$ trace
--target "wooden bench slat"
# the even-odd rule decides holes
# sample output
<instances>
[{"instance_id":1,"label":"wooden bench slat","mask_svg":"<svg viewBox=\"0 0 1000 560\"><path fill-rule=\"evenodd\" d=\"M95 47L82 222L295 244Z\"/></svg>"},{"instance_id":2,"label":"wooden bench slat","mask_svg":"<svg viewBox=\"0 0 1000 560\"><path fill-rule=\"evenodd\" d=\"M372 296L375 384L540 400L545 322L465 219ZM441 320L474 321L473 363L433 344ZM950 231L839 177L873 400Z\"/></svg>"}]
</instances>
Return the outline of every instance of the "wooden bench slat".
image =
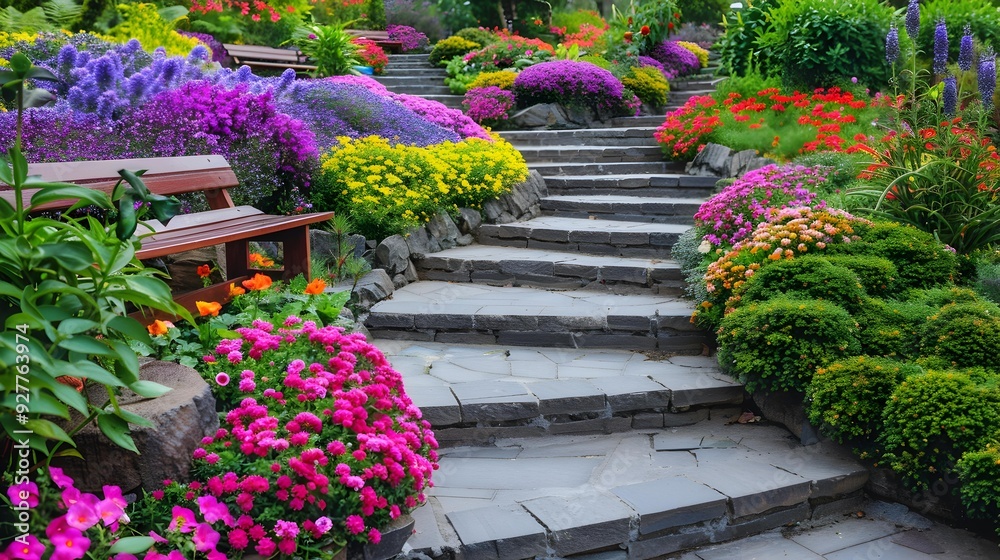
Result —
<instances>
[{"instance_id":1,"label":"wooden bench slat","mask_svg":"<svg viewBox=\"0 0 1000 560\"><path fill-rule=\"evenodd\" d=\"M28 175L40 175L47 181L68 181L75 182L104 179L118 179L117 169L137 170L146 169L149 174L172 173L191 171L205 171L211 169L226 171L231 170L228 161L221 155L195 155L191 156L156 157L152 158L134 158L113 160L30 163ZM116 169L109 175L109 163L113 161Z\"/></svg>"},{"instance_id":2,"label":"wooden bench slat","mask_svg":"<svg viewBox=\"0 0 1000 560\"><path fill-rule=\"evenodd\" d=\"M175 230L166 229L143 239L141 249L137 254L140 259L155 258L192 249L229 242L248 239L252 240L257 239L262 240L272 234L329 220L334 216L332 212L319 213L290 216L273 216L264 214L249 216L214 224L202 224L197 226Z\"/></svg>"}]
</instances>

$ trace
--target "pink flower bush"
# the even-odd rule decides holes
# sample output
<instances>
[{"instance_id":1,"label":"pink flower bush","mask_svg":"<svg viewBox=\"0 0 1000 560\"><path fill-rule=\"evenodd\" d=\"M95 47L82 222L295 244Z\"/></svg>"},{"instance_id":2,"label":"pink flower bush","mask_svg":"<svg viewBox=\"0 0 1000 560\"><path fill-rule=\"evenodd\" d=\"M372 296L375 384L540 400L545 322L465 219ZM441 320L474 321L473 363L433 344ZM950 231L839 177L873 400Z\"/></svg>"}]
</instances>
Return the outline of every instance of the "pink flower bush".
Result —
<instances>
[{"instance_id":1,"label":"pink flower bush","mask_svg":"<svg viewBox=\"0 0 1000 560\"><path fill-rule=\"evenodd\" d=\"M389 24L386 28L389 39L402 42L402 49L404 53L415 50L421 50L429 46L429 38L423 33L410 26Z\"/></svg>"},{"instance_id":2,"label":"pink flower bush","mask_svg":"<svg viewBox=\"0 0 1000 560\"><path fill-rule=\"evenodd\" d=\"M474 88L467 91L463 103L466 108L466 115L481 125L493 126L509 118L508 111L514 107L514 97L512 93L497 86L489 86L481 88Z\"/></svg>"}]
</instances>

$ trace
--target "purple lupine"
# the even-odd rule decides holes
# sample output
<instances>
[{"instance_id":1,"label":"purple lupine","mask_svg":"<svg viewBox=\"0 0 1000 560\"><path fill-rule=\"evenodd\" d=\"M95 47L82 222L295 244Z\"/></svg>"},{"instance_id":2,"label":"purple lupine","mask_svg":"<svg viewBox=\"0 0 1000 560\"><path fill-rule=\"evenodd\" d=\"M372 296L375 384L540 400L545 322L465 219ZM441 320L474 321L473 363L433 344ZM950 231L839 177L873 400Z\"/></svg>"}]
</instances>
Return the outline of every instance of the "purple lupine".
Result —
<instances>
[{"instance_id":1,"label":"purple lupine","mask_svg":"<svg viewBox=\"0 0 1000 560\"><path fill-rule=\"evenodd\" d=\"M905 28L909 37L915 40L919 34L920 22L920 15L919 0L909 0L905 18Z\"/></svg>"},{"instance_id":2,"label":"purple lupine","mask_svg":"<svg viewBox=\"0 0 1000 560\"><path fill-rule=\"evenodd\" d=\"M946 116L954 116L957 110L958 101L957 84L957 79L953 76L947 76L944 81L943 98L943 111Z\"/></svg>"},{"instance_id":3,"label":"purple lupine","mask_svg":"<svg viewBox=\"0 0 1000 560\"><path fill-rule=\"evenodd\" d=\"M958 61L958 65L961 70L966 72L971 70L973 62L973 40L971 28L970 24L965 24L963 31L963 36L960 43L960 49Z\"/></svg>"},{"instance_id":4,"label":"purple lupine","mask_svg":"<svg viewBox=\"0 0 1000 560\"><path fill-rule=\"evenodd\" d=\"M886 37L885 47L886 53L886 59L888 63L892 64L899 58L900 54L899 37L897 25L892 24Z\"/></svg>"},{"instance_id":5,"label":"purple lupine","mask_svg":"<svg viewBox=\"0 0 1000 560\"><path fill-rule=\"evenodd\" d=\"M934 34L934 48L933 69L934 75L941 75L946 73L947 69L949 41L945 20L942 16L936 23Z\"/></svg>"},{"instance_id":6,"label":"purple lupine","mask_svg":"<svg viewBox=\"0 0 1000 560\"><path fill-rule=\"evenodd\" d=\"M992 47L987 47L985 51L980 57L977 74L979 90L983 106L987 109L993 108L993 96L996 84L996 77L995 54Z\"/></svg>"}]
</instances>

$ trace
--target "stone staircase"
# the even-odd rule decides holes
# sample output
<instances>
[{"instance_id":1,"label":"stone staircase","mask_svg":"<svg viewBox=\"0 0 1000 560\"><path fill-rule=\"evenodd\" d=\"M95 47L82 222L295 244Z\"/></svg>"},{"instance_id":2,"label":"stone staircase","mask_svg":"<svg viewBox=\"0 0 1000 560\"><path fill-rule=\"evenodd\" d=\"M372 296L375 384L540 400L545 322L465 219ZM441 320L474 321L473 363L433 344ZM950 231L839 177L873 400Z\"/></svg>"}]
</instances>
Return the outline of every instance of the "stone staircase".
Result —
<instances>
[{"instance_id":1,"label":"stone staircase","mask_svg":"<svg viewBox=\"0 0 1000 560\"><path fill-rule=\"evenodd\" d=\"M384 73L374 78L393 92L415 95L440 102L446 106L460 109L463 96L451 94L450 90L444 83L447 73L444 68L431 66L428 62L428 54L395 54L389 56L389 62Z\"/></svg>"},{"instance_id":2,"label":"stone staircase","mask_svg":"<svg viewBox=\"0 0 1000 560\"><path fill-rule=\"evenodd\" d=\"M606 560L659 558L687 548L738 538L795 522L819 518L857 506L868 473L845 452L827 442L805 448L783 428L746 421L743 387L721 373L710 351L714 337L690 324L693 302L680 298L685 282L669 252L678 235L690 227L695 209L712 191L715 179L687 176L679 166L664 162L651 134L663 117L621 118L602 129L502 132L544 180L537 217L523 221L481 225L477 244L432 253L417 262L419 279L372 307L366 323L376 343L403 374L408 393L434 427L443 456L426 505L414 511L415 530L405 549L407 557L462 559L580 558ZM408 88L402 74L391 87ZM692 80L690 92L706 86Z\"/></svg>"}]
</instances>

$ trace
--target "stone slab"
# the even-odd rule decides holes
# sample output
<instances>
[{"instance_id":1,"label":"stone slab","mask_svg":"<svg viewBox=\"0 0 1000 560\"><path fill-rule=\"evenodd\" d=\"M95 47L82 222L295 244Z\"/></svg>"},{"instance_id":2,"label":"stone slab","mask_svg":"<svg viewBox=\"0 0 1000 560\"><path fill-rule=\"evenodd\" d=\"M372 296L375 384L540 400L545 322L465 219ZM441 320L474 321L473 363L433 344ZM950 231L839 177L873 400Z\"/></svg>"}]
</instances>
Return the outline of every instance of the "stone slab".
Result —
<instances>
[{"instance_id":1,"label":"stone slab","mask_svg":"<svg viewBox=\"0 0 1000 560\"><path fill-rule=\"evenodd\" d=\"M770 533L768 534L749 538L719 546L698 550L697 555L704 560L784 559L789 560L823 560L823 557L796 543L785 538L779 534ZM857 558L868 558L863 556Z\"/></svg>"},{"instance_id":2,"label":"stone slab","mask_svg":"<svg viewBox=\"0 0 1000 560\"><path fill-rule=\"evenodd\" d=\"M520 506L509 505L507 506L494 506L448 513L447 518L454 528L471 558L494 558L498 560L518 560L545 553L545 530L531 515Z\"/></svg>"},{"instance_id":3,"label":"stone slab","mask_svg":"<svg viewBox=\"0 0 1000 560\"><path fill-rule=\"evenodd\" d=\"M849 519L814 529L808 532L790 537L795 542L818 554L825 555L836 551L850 548L860 544L895 535L902 530L895 524L887 521L866 518L861 519Z\"/></svg>"},{"instance_id":4,"label":"stone slab","mask_svg":"<svg viewBox=\"0 0 1000 560\"><path fill-rule=\"evenodd\" d=\"M665 408L669 405L670 393L668 389L660 384L647 378L635 376L622 376L624 377L600 378L590 380L594 385L605 393L612 412L617 412Z\"/></svg>"},{"instance_id":5,"label":"stone slab","mask_svg":"<svg viewBox=\"0 0 1000 560\"><path fill-rule=\"evenodd\" d=\"M639 515L639 535L645 535L655 533L665 529L687 525L721 517L726 514L727 498L722 494L704 485L683 477L669 477L656 480L614 488L610 490L631 506Z\"/></svg>"},{"instance_id":6,"label":"stone slab","mask_svg":"<svg viewBox=\"0 0 1000 560\"><path fill-rule=\"evenodd\" d=\"M604 393L588 381L580 379L570 379L566 380L533 382L525 386L538 399L539 413L543 415L566 414L574 414L604 411L606 403Z\"/></svg>"},{"instance_id":7,"label":"stone slab","mask_svg":"<svg viewBox=\"0 0 1000 560\"><path fill-rule=\"evenodd\" d=\"M629 538L629 529L633 511L616 497L605 494L589 494L570 498L556 497L547 497L527 501L520 504L525 508L548 529L550 546L557 555L571 555L600 549L627 542Z\"/></svg>"},{"instance_id":8,"label":"stone slab","mask_svg":"<svg viewBox=\"0 0 1000 560\"><path fill-rule=\"evenodd\" d=\"M407 384L407 393L413 401L416 406L420 408L424 419L428 421L434 426L441 426L462 423L461 409L457 400L449 387L441 385L422 386L418 384Z\"/></svg>"},{"instance_id":9,"label":"stone slab","mask_svg":"<svg viewBox=\"0 0 1000 560\"><path fill-rule=\"evenodd\" d=\"M810 494L810 481L788 472L766 464L747 461L732 461L724 465L715 464L705 467L701 467L687 476L703 483L729 497L733 517L737 519L775 509L806 503Z\"/></svg>"}]
</instances>

